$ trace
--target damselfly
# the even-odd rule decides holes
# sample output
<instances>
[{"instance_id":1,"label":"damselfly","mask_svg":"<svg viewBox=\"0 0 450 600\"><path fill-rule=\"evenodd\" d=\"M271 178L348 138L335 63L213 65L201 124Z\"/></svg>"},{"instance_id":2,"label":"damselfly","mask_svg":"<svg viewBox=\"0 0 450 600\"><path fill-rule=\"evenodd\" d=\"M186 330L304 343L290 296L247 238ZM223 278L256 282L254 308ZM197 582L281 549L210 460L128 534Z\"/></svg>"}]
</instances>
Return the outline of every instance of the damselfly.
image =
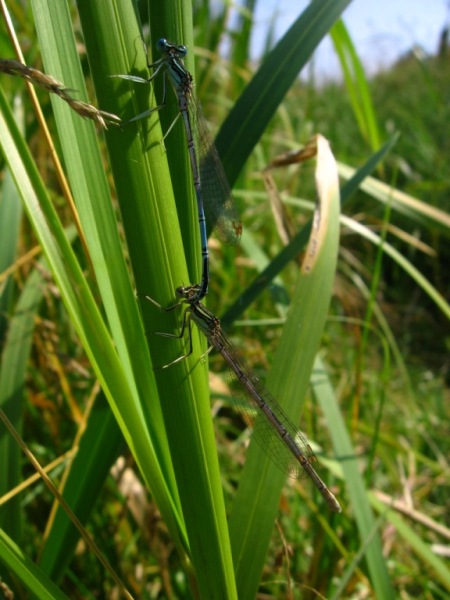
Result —
<instances>
[{"instance_id":1,"label":"damselfly","mask_svg":"<svg viewBox=\"0 0 450 600\"><path fill-rule=\"evenodd\" d=\"M202 282L191 287L195 292L195 299L199 301L207 294L209 283L209 253L208 249L205 210L221 240L230 243L237 243L241 235L242 227L231 194L230 188L216 149L210 137L205 119L199 103L193 100L193 78L182 62L187 54L187 47L183 45L176 45L162 38L157 41L157 49L163 56L147 67L154 70L153 74L147 79L131 75L115 75L118 77L140 83L150 83L163 68L164 81L162 102L158 106L149 109L129 120L128 123L147 117L164 106L166 99L166 78L168 78L177 96L179 110L183 119L197 203L202 255Z\"/></svg>"},{"instance_id":2,"label":"damselfly","mask_svg":"<svg viewBox=\"0 0 450 600\"><path fill-rule=\"evenodd\" d=\"M238 406L253 432L253 436L259 444L282 470L292 477L299 477L305 473L309 476L331 510L335 512L341 512L341 508L336 498L319 476L312 465L315 456L305 437L293 423L272 395L247 367L234 346L223 333L219 319L198 300L198 293L196 285L177 288L177 295L181 302L165 310L170 310L182 304L188 305L184 315L182 327L179 335L158 333L165 337L183 337L187 325L190 347L188 354L192 352L191 321L193 321L206 337L210 345L220 353L236 376L252 407L257 407L257 419L253 424L249 416L250 412L240 402ZM165 367L171 366L184 359L187 355L183 355ZM151 298L146 297L156 304Z\"/></svg>"}]
</instances>

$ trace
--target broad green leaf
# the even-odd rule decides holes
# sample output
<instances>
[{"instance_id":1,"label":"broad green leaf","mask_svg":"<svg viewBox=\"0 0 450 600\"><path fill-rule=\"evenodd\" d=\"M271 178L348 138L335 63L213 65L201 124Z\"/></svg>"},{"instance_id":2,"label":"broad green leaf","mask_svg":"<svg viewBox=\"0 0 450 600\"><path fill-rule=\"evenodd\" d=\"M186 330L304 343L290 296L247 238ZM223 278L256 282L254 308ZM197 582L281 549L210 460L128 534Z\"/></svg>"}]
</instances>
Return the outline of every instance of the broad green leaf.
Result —
<instances>
[{"instance_id":1,"label":"broad green leaf","mask_svg":"<svg viewBox=\"0 0 450 600\"><path fill-rule=\"evenodd\" d=\"M313 0L293 24L269 54L237 102L233 110L223 124L217 137L216 144L231 186L234 184L249 155L260 138L284 97L315 49L352 0Z\"/></svg>"},{"instance_id":2,"label":"broad green leaf","mask_svg":"<svg viewBox=\"0 0 450 600\"><path fill-rule=\"evenodd\" d=\"M335 272L339 239L339 190L336 164L326 141L318 135L316 177L318 196L318 205L311 236L279 347L267 383L268 387L294 423L299 423L302 400L309 385L312 367L321 339L330 301ZM243 474L230 518L230 534L232 542L239 598L255 598L278 506L280 492L285 478L261 447L251 443ZM306 482L314 490L312 482Z\"/></svg>"}]
</instances>

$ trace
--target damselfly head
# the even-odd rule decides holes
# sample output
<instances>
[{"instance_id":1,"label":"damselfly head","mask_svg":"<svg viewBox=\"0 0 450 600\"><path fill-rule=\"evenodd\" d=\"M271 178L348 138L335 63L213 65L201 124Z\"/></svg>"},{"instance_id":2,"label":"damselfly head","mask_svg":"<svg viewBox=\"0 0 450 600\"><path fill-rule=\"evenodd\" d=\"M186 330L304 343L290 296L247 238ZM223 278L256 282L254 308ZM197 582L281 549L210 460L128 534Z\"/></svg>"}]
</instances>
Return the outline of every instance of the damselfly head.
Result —
<instances>
[{"instance_id":1,"label":"damselfly head","mask_svg":"<svg viewBox=\"0 0 450 600\"><path fill-rule=\"evenodd\" d=\"M190 302L198 295L199 291L199 284L193 284L186 286L179 286L176 290L177 297L181 298L189 302Z\"/></svg>"},{"instance_id":2,"label":"damselfly head","mask_svg":"<svg viewBox=\"0 0 450 600\"><path fill-rule=\"evenodd\" d=\"M178 58L182 59L186 57L188 51L186 45L177 45L170 42L165 38L161 38L157 41L156 46L157 50L161 53L168 54L173 54Z\"/></svg>"}]
</instances>

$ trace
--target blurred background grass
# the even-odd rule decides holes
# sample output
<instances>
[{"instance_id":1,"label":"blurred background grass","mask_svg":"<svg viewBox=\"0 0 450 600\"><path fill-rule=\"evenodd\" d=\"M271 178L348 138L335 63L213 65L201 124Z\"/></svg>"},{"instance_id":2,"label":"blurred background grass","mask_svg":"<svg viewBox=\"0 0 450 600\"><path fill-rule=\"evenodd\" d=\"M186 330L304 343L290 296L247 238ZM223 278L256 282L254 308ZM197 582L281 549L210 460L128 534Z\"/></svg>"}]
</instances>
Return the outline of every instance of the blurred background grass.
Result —
<instances>
[{"instance_id":1,"label":"blurred background grass","mask_svg":"<svg viewBox=\"0 0 450 600\"><path fill-rule=\"evenodd\" d=\"M448 414L450 333L447 313L403 267L350 227L354 221L385 237L426 279L444 299L449 299L449 204L448 147L450 143L450 54L444 50L441 56L423 58L412 53L368 82L378 137L384 143L395 131L401 134L393 150L374 175L395 188L441 210L447 219L427 219L421 210L391 212L369 192L358 190L346 204L344 213L353 220L343 225L335 293L321 349L368 486L385 506L396 499L410 529L407 534L379 508L384 553L395 590L400 598L444 598L448 592L448 573L437 560L449 550ZM312 78L294 85L239 176L233 190L245 227L270 259L283 248L260 172L279 153L300 147L316 132L327 137L340 164L359 168L377 148L357 117L346 83L318 83ZM317 592L344 597L373 597L372 584L365 567L350 510L345 511L336 531L327 531L327 517L303 512L305 483L286 484L259 593L261 598L313 598ZM32 350L27 373L23 436L44 465L71 447L94 375L55 289L44 273L43 297L34 326ZM127 453L101 489L88 525L98 544L138 598L192 597L184 572L156 506L139 486L139 478ZM256 69L249 59L252 28L251 2L241 14L224 52L222 42L229 29L228 7L213 11L207 2L198 2L194 15L197 92L214 132ZM246 311L232 333L258 376L269 369L281 330L275 321L284 318L286 298L293 293L298 266L292 263L281 273L281 284L272 284ZM231 506L245 455L240 423L229 409L222 360L212 354L210 360L213 409L227 506ZM222 247L212 239L212 278L208 306L220 317L258 274L258 257L244 241L241 250ZM313 167L291 167L275 173L276 185L286 203L287 221L294 232L310 217L310 203L314 200ZM37 243L26 219L22 221L12 280L1 274L0 350L3 346L17 295L36 261L28 254ZM21 82L5 78L1 80L11 99L19 92L25 115L26 138L64 223L71 224L71 217L60 192ZM85 597L86 590L100 597L112 597L101 566L80 545L62 587L70 597ZM22 494L23 550L35 557L51 499L39 482ZM19 3L15 11L27 64L40 67L32 23ZM325 448L329 447L312 393L302 419L309 436ZM138 508L124 499L130 488L118 486L125 473L135 478L142 504ZM49 98L39 93L47 121L53 124ZM25 462L21 467L24 479L32 472ZM0 226L4 241L9 225L4 220ZM3 31L0 38L2 57L7 44ZM364 79L356 77L353 84L364 90ZM1 182L3 194L8 183L5 176ZM266 46L272 43L269 31Z\"/></svg>"}]
</instances>

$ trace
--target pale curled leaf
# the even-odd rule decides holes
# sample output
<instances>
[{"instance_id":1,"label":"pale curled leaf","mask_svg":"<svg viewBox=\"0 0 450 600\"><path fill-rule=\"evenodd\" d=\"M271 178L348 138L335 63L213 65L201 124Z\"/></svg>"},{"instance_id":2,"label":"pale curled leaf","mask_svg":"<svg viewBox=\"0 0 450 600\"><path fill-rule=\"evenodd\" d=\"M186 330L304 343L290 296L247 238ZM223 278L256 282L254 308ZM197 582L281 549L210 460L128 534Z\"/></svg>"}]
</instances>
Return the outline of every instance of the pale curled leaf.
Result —
<instances>
[{"instance_id":1,"label":"pale curled leaf","mask_svg":"<svg viewBox=\"0 0 450 600\"><path fill-rule=\"evenodd\" d=\"M271 169L302 163L312 158L317 157L315 177L318 200L315 210L311 234L302 265L303 273L310 273L317 259L321 245L327 229L327 221L330 210L330 206L333 201L339 201L339 184L337 166L327 140L322 135L318 134L310 139L302 149L284 153L270 162L263 172L267 184L267 174Z\"/></svg>"}]
</instances>

